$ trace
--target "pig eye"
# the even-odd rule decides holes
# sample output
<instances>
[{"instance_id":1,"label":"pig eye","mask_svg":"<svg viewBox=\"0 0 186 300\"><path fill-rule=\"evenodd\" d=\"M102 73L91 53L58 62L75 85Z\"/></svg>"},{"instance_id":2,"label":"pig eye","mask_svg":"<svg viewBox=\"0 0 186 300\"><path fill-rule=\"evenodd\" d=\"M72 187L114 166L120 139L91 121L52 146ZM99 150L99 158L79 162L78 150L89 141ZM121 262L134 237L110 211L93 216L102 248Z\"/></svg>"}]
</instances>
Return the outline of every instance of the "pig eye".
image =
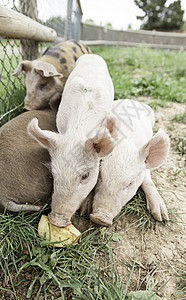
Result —
<instances>
[{"instance_id":1,"label":"pig eye","mask_svg":"<svg viewBox=\"0 0 186 300\"><path fill-rule=\"evenodd\" d=\"M126 188L129 188L133 185L134 181L131 181L127 186Z\"/></svg>"},{"instance_id":2,"label":"pig eye","mask_svg":"<svg viewBox=\"0 0 186 300\"><path fill-rule=\"evenodd\" d=\"M40 89L42 90L46 87L47 83L48 82L43 82L45 83L41 83L39 86Z\"/></svg>"},{"instance_id":3,"label":"pig eye","mask_svg":"<svg viewBox=\"0 0 186 300\"><path fill-rule=\"evenodd\" d=\"M85 173L81 176L81 182L85 181L89 176L89 172Z\"/></svg>"}]
</instances>

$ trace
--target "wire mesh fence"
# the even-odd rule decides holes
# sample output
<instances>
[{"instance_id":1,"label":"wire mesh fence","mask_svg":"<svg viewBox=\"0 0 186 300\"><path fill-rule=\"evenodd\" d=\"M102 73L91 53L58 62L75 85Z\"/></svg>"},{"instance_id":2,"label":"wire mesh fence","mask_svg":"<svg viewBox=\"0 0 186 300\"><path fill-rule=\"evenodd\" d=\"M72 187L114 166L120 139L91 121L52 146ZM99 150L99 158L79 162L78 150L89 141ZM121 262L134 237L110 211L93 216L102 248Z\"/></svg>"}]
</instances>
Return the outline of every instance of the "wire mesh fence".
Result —
<instances>
[{"instance_id":1,"label":"wire mesh fence","mask_svg":"<svg viewBox=\"0 0 186 300\"><path fill-rule=\"evenodd\" d=\"M22 111L22 105L25 94L23 75L16 78L11 75L20 61L23 60L32 60L41 55L50 44L48 43L41 43L31 40L24 39L20 40L15 38L11 39L8 37L0 37L0 125L2 125L16 115ZM1 0L0 4L15 11L19 12L46 26L53 28L57 34L57 41L71 39L79 40L81 36L81 24L82 12L79 0L52 0L54 1L46 0Z\"/></svg>"}]
</instances>

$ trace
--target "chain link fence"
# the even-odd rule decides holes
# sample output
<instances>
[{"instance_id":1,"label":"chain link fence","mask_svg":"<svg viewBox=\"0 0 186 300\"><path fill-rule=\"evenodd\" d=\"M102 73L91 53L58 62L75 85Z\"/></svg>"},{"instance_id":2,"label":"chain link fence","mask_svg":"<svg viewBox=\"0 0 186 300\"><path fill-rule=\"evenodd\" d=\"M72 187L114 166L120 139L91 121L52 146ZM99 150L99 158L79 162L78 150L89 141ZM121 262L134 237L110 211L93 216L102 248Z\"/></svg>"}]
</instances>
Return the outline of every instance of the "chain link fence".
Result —
<instances>
[{"instance_id":1,"label":"chain link fence","mask_svg":"<svg viewBox=\"0 0 186 300\"><path fill-rule=\"evenodd\" d=\"M33 40L24 39L20 40L15 38L14 39L7 37L0 37L0 125L2 125L13 117L22 112L22 106L25 93L23 82L23 76L21 75L16 78L11 75L20 61L25 59L28 60L33 60L43 53L44 51L51 43L39 43ZM1 0L0 4L15 11L19 12L46 26L53 28L57 34L57 41L72 39L79 40L81 37L81 26L82 12L80 2L79 0L33 0Z\"/></svg>"}]
</instances>

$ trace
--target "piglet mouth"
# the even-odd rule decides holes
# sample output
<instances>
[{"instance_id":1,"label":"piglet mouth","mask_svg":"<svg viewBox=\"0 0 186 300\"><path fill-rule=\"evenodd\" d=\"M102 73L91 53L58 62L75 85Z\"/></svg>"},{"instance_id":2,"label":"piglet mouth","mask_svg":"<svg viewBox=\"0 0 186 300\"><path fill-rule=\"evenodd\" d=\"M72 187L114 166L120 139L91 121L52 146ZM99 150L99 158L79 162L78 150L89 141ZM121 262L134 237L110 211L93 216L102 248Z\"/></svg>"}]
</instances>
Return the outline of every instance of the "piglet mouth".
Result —
<instances>
[{"instance_id":1,"label":"piglet mouth","mask_svg":"<svg viewBox=\"0 0 186 300\"><path fill-rule=\"evenodd\" d=\"M26 105L23 107L24 111L29 111L33 109L29 106Z\"/></svg>"},{"instance_id":2,"label":"piglet mouth","mask_svg":"<svg viewBox=\"0 0 186 300\"><path fill-rule=\"evenodd\" d=\"M70 219L66 217L62 214L54 213L52 212L48 214L48 219L50 223L58 227L66 227L66 226L71 224L71 223Z\"/></svg>"}]
</instances>

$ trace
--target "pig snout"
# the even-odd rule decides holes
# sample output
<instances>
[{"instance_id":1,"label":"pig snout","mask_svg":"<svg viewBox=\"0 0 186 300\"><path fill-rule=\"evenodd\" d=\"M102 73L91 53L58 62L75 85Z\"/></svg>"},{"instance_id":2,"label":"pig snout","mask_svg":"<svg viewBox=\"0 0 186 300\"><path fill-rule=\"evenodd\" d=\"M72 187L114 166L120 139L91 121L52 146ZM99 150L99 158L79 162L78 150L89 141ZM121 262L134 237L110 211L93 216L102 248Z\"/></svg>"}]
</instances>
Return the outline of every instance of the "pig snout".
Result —
<instances>
[{"instance_id":1,"label":"pig snout","mask_svg":"<svg viewBox=\"0 0 186 300\"><path fill-rule=\"evenodd\" d=\"M24 100L24 107L22 108L26 111L29 111L34 109L33 104L32 106L29 100L29 98L27 95Z\"/></svg>"},{"instance_id":2,"label":"pig snout","mask_svg":"<svg viewBox=\"0 0 186 300\"><path fill-rule=\"evenodd\" d=\"M39 109L39 106L37 105L32 104L34 105L31 104L26 104L25 102L23 109L26 111L36 110ZM44 107L40 106L40 109L46 108L43 106Z\"/></svg>"},{"instance_id":3,"label":"pig snout","mask_svg":"<svg viewBox=\"0 0 186 300\"><path fill-rule=\"evenodd\" d=\"M62 214L59 214L57 213L52 212L48 214L48 219L50 223L58 227L66 227L66 226L71 224L71 220Z\"/></svg>"},{"instance_id":4,"label":"pig snout","mask_svg":"<svg viewBox=\"0 0 186 300\"><path fill-rule=\"evenodd\" d=\"M91 214L90 213L90 218L94 223L105 226L111 226L112 224L113 219L113 215L109 213L107 213L104 211L99 211L95 212Z\"/></svg>"},{"instance_id":5,"label":"pig snout","mask_svg":"<svg viewBox=\"0 0 186 300\"><path fill-rule=\"evenodd\" d=\"M32 107L28 105L24 105L23 109L26 111L28 111L32 110Z\"/></svg>"},{"instance_id":6,"label":"pig snout","mask_svg":"<svg viewBox=\"0 0 186 300\"><path fill-rule=\"evenodd\" d=\"M43 104L41 105L42 100L41 97L40 97L34 93L32 94L34 95L30 95L30 94L25 96L24 101L24 105L23 109L26 111L37 110L37 109L41 109L45 108L45 105ZM41 100L38 100L39 99Z\"/></svg>"}]
</instances>

